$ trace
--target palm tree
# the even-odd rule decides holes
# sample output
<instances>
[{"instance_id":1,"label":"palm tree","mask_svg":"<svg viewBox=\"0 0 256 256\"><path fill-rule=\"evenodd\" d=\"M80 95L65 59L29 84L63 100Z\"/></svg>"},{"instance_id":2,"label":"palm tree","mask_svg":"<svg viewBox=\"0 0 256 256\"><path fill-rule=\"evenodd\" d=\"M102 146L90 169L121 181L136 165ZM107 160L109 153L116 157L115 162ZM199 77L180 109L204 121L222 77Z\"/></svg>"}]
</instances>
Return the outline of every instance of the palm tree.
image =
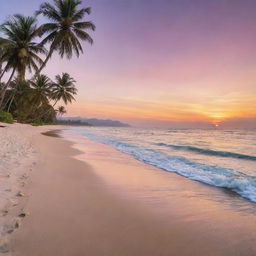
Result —
<instances>
[{"instance_id":1,"label":"palm tree","mask_svg":"<svg viewBox=\"0 0 256 256\"><path fill-rule=\"evenodd\" d=\"M63 116L63 114L67 113L67 112L64 106L59 106L57 110L57 113L61 116Z\"/></svg>"},{"instance_id":2,"label":"palm tree","mask_svg":"<svg viewBox=\"0 0 256 256\"><path fill-rule=\"evenodd\" d=\"M37 21L35 17L27 17L17 14L12 17L8 21L1 25L1 31L5 34L7 38L0 38L0 46L3 50L1 58L1 62L6 62L5 72L14 67L16 67L18 74L18 79L23 80L25 79L25 73L28 68L30 72L33 70L38 71L38 63L40 66L43 62L42 60L38 55L39 53L43 54L47 53L45 49L42 45L38 45L38 44L32 41L38 36L39 32L37 25Z\"/></svg>"},{"instance_id":3,"label":"palm tree","mask_svg":"<svg viewBox=\"0 0 256 256\"><path fill-rule=\"evenodd\" d=\"M16 71L17 71L18 75L18 80L23 81L25 80L25 74L27 68L30 72L33 70L38 71L38 64L42 65L43 61L38 55L39 53L46 54L45 48L41 45L39 45L33 41L38 35L38 30L35 17L26 17L22 15L16 14L3 24L2 24L0 28L3 33L7 38L0 37L1 58L0 61L1 64L5 63L5 66L0 77L0 80L4 73L11 70L11 74L9 79L1 93L0 106L1 107L7 89Z\"/></svg>"},{"instance_id":4,"label":"palm tree","mask_svg":"<svg viewBox=\"0 0 256 256\"><path fill-rule=\"evenodd\" d=\"M36 12L37 15L41 14L46 17L52 21L52 23L46 23L40 27L40 36L46 34L46 36L41 43L43 45L50 43L50 49L48 54L44 62L37 73L40 73L45 66L48 61L51 57L54 51L58 51L59 55L63 58L65 55L69 60L75 51L77 58L83 51L82 46L80 40L89 42L91 44L93 43L93 39L91 37L87 32L87 30L95 30L95 26L92 22L88 21L83 21L84 16L91 13L91 8L86 8L78 9L79 5L81 5L81 0L54 0L54 5L46 2L41 5L39 11Z\"/></svg>"},{"instance_id":5,"label":"palm tree","mask_svg":"<svg viewBox=\"0 0 256 256\"><path fill-rule=\"evenodd\" d=\"M35 79L31 80L30 79L31 92L30 97L31 101L30 101L32 105L41 106L39 105L45 104L49 104L49 99L51 95L52 90L51 89L52 85L52 81L45 75L41 74L42 75L38 75Z\"/></svg>"},{"instance_id":6,"label":"palm tree","mask_svg":"<svg viewBox=\"0 0 256 256\"><path fill-rule=\"evenodd\" d=\"M74 95L78 94L77 93L77 88L76 90L75 85L76 81L67 73L62 73L62 75L57 75L55 79L56 79L56 82L52 84L50 98L55 101L53 105L51 106L54 108L58 101L62 100L66 105L69 103L71 103L75 100ZM50 110L48 110L41 115L36 118L39 120L48 114Z\"/></svg>"},{"instance_id":7,"label":"palm tree","mask_svg":"<svg viewBox=\"0 0 256 256\"><path fill-rule=\"evenodd\" d=\"M77 93L77 88L76 90L75 85L76 81L67 73L62 73L61 77L60 75L57 75L56 77L56 81L52 86L52 99L56 101L55 102L53 106L54 107L58 101L62 100L67 106L68 103L72 103L73 100L75 100L74 95L78 94Z\"/></svg>"}]
</instances>

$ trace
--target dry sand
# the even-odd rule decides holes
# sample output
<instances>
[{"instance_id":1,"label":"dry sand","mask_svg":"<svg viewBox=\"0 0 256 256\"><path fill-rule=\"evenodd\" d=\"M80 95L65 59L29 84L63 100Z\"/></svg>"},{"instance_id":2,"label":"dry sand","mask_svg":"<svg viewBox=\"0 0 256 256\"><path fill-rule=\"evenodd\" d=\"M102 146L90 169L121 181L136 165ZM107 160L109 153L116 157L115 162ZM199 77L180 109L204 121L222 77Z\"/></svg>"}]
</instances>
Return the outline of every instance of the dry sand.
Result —
<instances>
[{"instance_id":1,"label":"dry sand","mask_svg":"<svg viewBox=\"0 0 256 256\"><path fill-rule=\"evenodd\" d=\"M34 139L43 131L47 131L52 127L34 127L30 125L16 124L10 124L0 123L0 253L4 253L7 255L9 248L8 241L15 230L19 227L21 219L23 218L23 207L27 198L22 191L23 191L25 186L29 181L30 173L34 168L38 158L38 153L33 146Z\"/></svg>"},{"instance_id":2,"label":"dry sand","mask_svg":"<svg viewBox=\"0 0 256 256\"><path fill-rule=\"evenodd\" d=\"M12 236L11 247L14 256L127 256L142 256L146 255L163 256L186 256L203 255L212 256L221 255L253 256L256 252L254 235L249 236L255 229L255 217L242 214L228 210L224 211L220 205L210 201L194 199L190 194L180 196L175 194L166 207L159 205L157 209L153 209L157 204L143 204L149 198L142 198L145 192L141 191L141 198L135 197L132 193L128 196L123 196L132 188L127 185L129 180L149 188L152 181L157 186L156 180L161 181L161 185L168 180L166 173L138 162L123 154L109 147L86 140L83 141L87 147L86 155L80 155L80 159L85 158L87 163L74 158L81 153L72 147L72 143L61 138L40 134L47 128L35 129L31 138L33 150L37 151L36 167L32 173L24 193L29 196L24 208L24 213L29 213L23 220L21 225ZM180 191L196 190L203 195L210 188L174 175L169 176L174 188L181 186ZM121 191L120 184L128 189ZM108 177L112 179L112 183L108 181ZM220 193L217 189L213 193ZM158 211L165 207L165 211Z\"/></svg>"}]
</instances>

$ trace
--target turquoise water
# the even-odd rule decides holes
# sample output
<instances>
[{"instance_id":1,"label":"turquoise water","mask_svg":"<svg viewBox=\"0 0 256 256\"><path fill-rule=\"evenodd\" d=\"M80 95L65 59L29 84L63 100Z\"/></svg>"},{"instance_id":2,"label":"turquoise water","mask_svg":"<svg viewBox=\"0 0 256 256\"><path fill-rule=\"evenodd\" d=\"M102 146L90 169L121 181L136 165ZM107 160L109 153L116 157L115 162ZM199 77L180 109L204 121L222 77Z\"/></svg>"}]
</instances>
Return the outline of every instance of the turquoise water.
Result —
<instances>
[{"instance_id":1,"label":"turquoise water","mask_svg":"<svg viewBox=\"0 0 256 256\"><path fill-rule=\"evenodd\" d=\"M131 155L138 160L157 167L169 172L174 172L187 178L208 184L213 186L226 188L235 192L241 196L250 200L256 203L256 130L188 130L166 129L150 129L128 128L108 128L86 127L69 128L73 133L84 136L95 141L109 145L124 153Z\"/></svg>"}]
</instances>

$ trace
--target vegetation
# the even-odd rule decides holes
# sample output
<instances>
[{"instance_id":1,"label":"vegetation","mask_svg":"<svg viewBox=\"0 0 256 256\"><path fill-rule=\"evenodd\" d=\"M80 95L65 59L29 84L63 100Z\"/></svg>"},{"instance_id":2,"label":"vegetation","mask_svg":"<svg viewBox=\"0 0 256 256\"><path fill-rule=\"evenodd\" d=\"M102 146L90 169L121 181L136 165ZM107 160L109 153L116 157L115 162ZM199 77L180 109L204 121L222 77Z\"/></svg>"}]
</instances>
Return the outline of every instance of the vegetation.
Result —
<instances>
[{"instance_id":1,"label":"vegetation","mask_svg":"<svg viewBox=\"0 0 256 256\"><path fill-rule=\"evenodd\" d=\"M13 118L11 114L3 111L0 111L0 122L9 123L13 123Z\"/></svg>"},{"instance_id":2,"label":"vegetation","mask_svg":"<svg viewBox=\"0 0 256 256\"><path fill-rule=\"evenodd\" d=\"M95 25L91 22L84 20L85 16L90 14L91 8L81 8L81 1L77 0L53 0L52 3L43 2L34 16L24 16L20 14L16 14L12 16L0 26L0 30L3 35L0 39L0 120L12 120L12 117L20 122L32 123L36 124L53 122L57 115L61 116L66 113L65 106L60 106L55 109L56 104L62 101L65 105L74 102L77 91L75 86L76 82L69 74L64 72L60 75L56 75L54 82L46 75L41 72L55 52L61 56L70 59L74 54L78 57L84 51L80 42L85 41L92 44L93 40L87 30L95 30ZM43 15L50 22L39 26L37 20L38 15ZM30 79L27 78L29 72Z\"/></svg>"}]
</instances>

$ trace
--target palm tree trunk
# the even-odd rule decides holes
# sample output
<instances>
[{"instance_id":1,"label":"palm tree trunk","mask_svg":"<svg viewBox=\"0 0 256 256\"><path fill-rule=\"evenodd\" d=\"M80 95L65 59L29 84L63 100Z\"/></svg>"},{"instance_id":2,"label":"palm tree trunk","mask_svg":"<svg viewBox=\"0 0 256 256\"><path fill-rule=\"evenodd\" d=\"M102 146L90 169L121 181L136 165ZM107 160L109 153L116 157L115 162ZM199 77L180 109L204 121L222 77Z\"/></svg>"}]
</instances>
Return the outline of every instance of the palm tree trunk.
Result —
<instances>
[{"instance_id":1,"label":"palm tree trunk","mask_svg":"<svg viewBox=\"0 0 256 256\"><path fill-rule=\"evenodd\" d=\"M20 82L24 82L25 80L26 69L27 68L23 67L18 71L18 81Z\"/></svg>"},{"instance_id":2,"label":"palm tree trunk","mask_svg":"<svg viewBox=\"0 0 256 256\"><path fill-rule=\"evenodd\" d=\"M45 60L41 66L38 70L37 72L36 70L35 77L39 75L43 69L44 68L51 57L53 53L54 49L50 49L50 50Z\"/></svg>"},{"instance_id":3,"label":"palm tree trunk","mask_svg":"<svg viewBox=\"0 0 256 256\"><path fill-rule=\"evenodd\" d=\"M10 103L11 98L12 100L13 94L11 94L11 95L8 100L7 100L3 106L3 108L4 110L7 105L9 101Z\"/></svg>"},{"instance_id":4,"label":"palm tree trunk","mask_svg":"<svg viewBox=\"0 0 256 256\"><path fill-rule=\"evenodd\" d=\"M2 107L5 95L9 85L15 73L16 69L17 68L13 68L13 70L10 77L8 81L4 87L2 93L1 91L0 100L0 110L2 110Z\"/></svg>"},{"instance_id":5,"label":"palm tree trunk","mask_svg":"<svg viewBox=\"0 0 256 256\"><path fill-rule=\"evenodd\" d=\"M14 92L11 98L11 100L8 106L7 112L9 113L10 112L10 108L12 104L15 97L16 92L15 94Z\"/></svg>"}]
</instances>

